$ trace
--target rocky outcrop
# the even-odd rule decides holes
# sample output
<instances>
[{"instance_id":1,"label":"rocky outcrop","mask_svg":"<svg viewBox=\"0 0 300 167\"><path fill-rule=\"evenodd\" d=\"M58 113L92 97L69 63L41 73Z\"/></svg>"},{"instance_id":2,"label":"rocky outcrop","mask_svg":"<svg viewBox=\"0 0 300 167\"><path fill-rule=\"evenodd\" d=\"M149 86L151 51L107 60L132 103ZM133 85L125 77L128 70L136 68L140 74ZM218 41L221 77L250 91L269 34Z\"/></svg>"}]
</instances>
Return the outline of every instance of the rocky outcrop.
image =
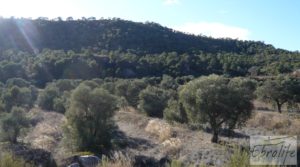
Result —
<instances>
[{"instance_id":1,"label":"rocky outcrop","mask_svg":"<svg viewBox=\"0 0 300 167\"><path fill-rule=\"evenodd\" d=\"M68 158L68 159L66 163L69 164L71 164L67 166L69 167L97 167L97 166L101 161L101 160L98 156L92 155L85 155L83 156L75 156Z\"/></svg>"}]
</instances>

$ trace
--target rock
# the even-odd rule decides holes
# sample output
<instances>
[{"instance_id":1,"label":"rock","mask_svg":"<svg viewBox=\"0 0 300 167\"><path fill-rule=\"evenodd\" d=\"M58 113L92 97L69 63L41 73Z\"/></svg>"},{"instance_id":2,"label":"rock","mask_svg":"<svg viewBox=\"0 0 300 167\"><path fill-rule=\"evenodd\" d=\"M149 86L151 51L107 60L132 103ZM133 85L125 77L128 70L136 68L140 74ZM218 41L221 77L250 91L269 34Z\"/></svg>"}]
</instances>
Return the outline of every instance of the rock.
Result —
<instances>
[{"instance_id":1,"label":"rock","mask_svg":"<svg viewBox=\"0 0 300 167\"><path fill-rule=\"evenodd\" d=\"M79 156L78 159L79 164L83 167L96 167L100 162L100 158L96 156L92 155L87 155L83 156Z\"/></svg>"},{"instance_id":2,"label":"rock","mask_svg":"<svg viewBox=\"0 0 300 167\"><path fill-rule=\"evenodd\" d=\"M135 155L134 161L134 165L132 166L137 167L153 167L151 166L155 167L157 163L157 162L153 157L149 157L141 155L137 155L136 157Z\"/></svg>"},{"instance_id":3,"label":"rock","mask_svg":"<svg viewBox=\"0 0 300 167\"><path fill-rule=\"evenodd\" d=\"M152 157L148 157L143 155L137 155L139 156L135 156L133 166L136 167L164 167L168 165L169 163L170 165L171 160L169 158L165 157L164 157L159 160L156 159Z\"/></svg>"},{"instance_id":4,"label":"rock","mask_svg":"<svg viewBox=\"0 0 300 167\"><path fill-rule=\"evenodd\" d=\"M70 165L66 167L79 167L81 166L77 163L73 163Z\"/></svg>"}]
</instances>

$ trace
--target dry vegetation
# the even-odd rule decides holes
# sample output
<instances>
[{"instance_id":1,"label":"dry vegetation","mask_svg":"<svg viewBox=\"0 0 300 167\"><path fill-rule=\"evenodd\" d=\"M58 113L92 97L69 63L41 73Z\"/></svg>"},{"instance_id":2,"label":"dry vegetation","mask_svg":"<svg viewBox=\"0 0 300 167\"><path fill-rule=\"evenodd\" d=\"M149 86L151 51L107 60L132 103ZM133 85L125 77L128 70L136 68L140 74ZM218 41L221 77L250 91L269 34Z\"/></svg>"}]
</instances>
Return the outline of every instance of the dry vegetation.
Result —
<instances>
[{"instance_id":1,"label":"dry vegetation","mask_svg":"<svg viewBox=\"0 0 300 167\"><path fill-rule=\"evenodd\" d=\"M253 118L249 120L247 125L248 127L257 128L263 129L271 131L275 134L286 135L300 135L300 128L299 130L300 124L300 120L299 118L295 118L291 113L291 115L285 114L280 114L276 112L256 112L254 117Z\"/></svg>"},{"instance_id":2,"label":"dry vegetation","mask_svg":"<svg viewBox=\"0 0 300 167\"><path fill-rule=\"evenodd\" d=\"M52 151L57 146L59 142L62 137L62 127L61 127L65 119L65 117L61 114L54 112L44 112L38 108L34 108L28 113L33 120L34 120L36 125L35 125L27 135L24 140L26 143L30 143L31 144L33 148L38 148L47 150Z\"/></svg>"},{"instance_id":3,"label":"dry vegetation","mask_svg":"<svg viewBox=\"0 0 300 167\"><path fill-rule=\"evenodd\" d=\"M145 131L158 137L161 142L163 142L167 140L172 137L173 133L171 126L163 120L159 119L153 119L149 121L145 129Z\"/></svg>"},{"instance_id":4,"label":"dry vegetation","mask_svg":"<svg viewBox=\"0 0 300 167\"><path fill-rule=\"evenodd\" d=\"M114 118L119 129L126 136L125 141L127 144L126 148L122 151L123 153L113 155L110 159L104 158L99 167L131 167L133 162L132 157L126 155L143 155L149 157L153 157L158 160L163 157L168 156L178 161L172 161L171 167L181 167L196 163L196 165L216 165L239 166L244 160L244 153L237 153L230 157L227 148L221 145L215 144L210 142L211 134L204 131L197 131L191 130L186 126L179 124L170 124L163 120L150 118L136 111L132 108L127 108L129 109L118 111ZM49 150L53 153L58 163L72 153L67 154L60 144L62 133L61 125L63 124L65 117L61 114L50 112L43 112L39 109L35 108L28 113L35 123L24 140L36 148L40 148ZM268 131L276 134L299 135L300 120L296 114L280 114L276 112L266 111L255 111L253 117L248 121L246 127L236 131L241 132L245 135L252 135L247 131L250 129L255 129L258 131ZM223 136L220 139L226 143L242 143L238 141L247 141L243 138L230 138ZM262 107L265 104L260 103Z\"/></svg>"}]
</instances>

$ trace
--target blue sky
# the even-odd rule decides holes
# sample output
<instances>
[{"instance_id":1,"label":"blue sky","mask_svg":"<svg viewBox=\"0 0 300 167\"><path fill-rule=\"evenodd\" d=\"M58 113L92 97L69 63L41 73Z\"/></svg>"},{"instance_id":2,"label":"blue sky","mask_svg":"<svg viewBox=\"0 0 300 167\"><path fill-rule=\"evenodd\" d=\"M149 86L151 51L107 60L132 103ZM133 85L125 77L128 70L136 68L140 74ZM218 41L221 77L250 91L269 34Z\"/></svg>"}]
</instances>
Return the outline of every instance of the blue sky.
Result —
<instances>
[{"instance_id":1,"label":"blue sky","mask_svg":"<svg viewBox=\"0 0 300 167\"><path fill-rule=\"evenodd\" d=\"M17 17L30 17L35 18L41 16L52 18L60 16L64 18L71 16L75 18L95 16L97 18L101 18L116 17L124 19L142 22L148 21L152 21L171 28L182 31L195 34L201 34L214 37L223 37L238 38L244 40L255 40L264 41L265 43L272 44L276 47L291 50L300 50L300 0L0 0L0 15L6 17L14 16Z\"/></svg>"}]
</instances>

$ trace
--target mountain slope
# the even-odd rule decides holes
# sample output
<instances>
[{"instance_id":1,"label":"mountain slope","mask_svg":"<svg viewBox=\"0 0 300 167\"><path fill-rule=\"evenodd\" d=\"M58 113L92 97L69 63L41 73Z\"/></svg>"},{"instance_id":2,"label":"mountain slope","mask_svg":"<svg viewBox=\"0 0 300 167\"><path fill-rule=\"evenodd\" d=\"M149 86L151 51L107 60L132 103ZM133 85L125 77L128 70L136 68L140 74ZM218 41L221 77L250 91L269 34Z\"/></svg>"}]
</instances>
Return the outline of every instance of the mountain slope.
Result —
<instances>
[{"instance_id":1,"label":"mountain slope","mask_svg":"<svg viewBox=\"0 0 300 167\"><path fill-rule=\"evenodd\" d=\"M72 50L78 51L83 48L92 48L96 50L115 50L126 51L130 50L135 53L140 54L149 54L175 51L179 53L185 53L204 52L211 53L228 52L248 54L267 53L276 53L283 50L276 49L271 45L267 45L262 42L246 41L242 41L230 39L216 39L203 36L198 36L181 33L154 23L140 23L118 19L106 20L108 19L96 20L67 20L69 21L39 19L35 20L23 19L2 19L0 21L0 49L5 50L5 49L16 48L21 50L32 51L36 49L41 50L45 48L55 49Z\"/></svg>"}]
</instances>

